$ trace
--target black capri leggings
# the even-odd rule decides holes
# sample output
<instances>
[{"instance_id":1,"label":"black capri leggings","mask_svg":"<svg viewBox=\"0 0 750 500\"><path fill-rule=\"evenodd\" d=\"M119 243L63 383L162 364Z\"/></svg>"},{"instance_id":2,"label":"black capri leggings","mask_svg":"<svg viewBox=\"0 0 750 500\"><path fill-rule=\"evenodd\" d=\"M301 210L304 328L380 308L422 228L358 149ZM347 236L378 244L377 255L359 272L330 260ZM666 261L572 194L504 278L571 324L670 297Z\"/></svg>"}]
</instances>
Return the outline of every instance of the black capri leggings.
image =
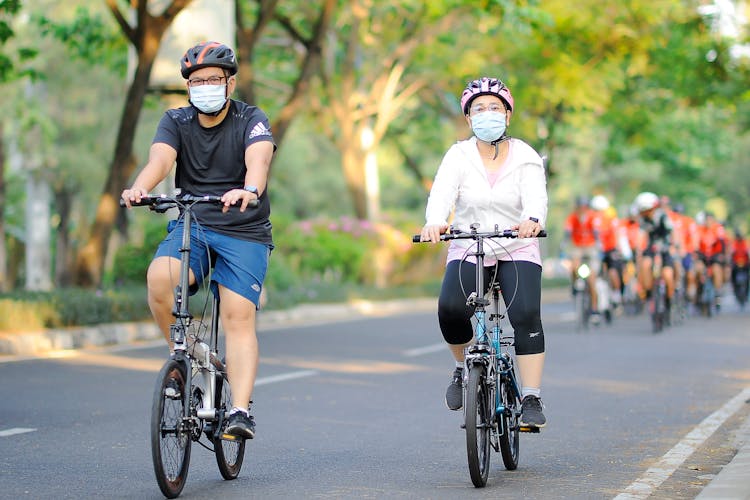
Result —
<instances>
[{"instance_id":1,"label":"black capri leggings","mask_svg":"<svg viewBox=\"0 0 750 500\"><path fill-rule=\"evenodd\" d=\"M498 279L505 304L512 300L508 309L508 318L514 330L516 355L536 354L545 352L544 337L540 311L541 297L541 266L534 263L523 261L499 261ZM471 318L473 310L466 305L466 296L475 290L476 283L475 274L476 264L456 260L448 263L443 280L438 303L438 316L440 328L445 341L450 344L459 345L468 343L473 337ZM484 280L487 290L495 270L494 265L484 268ZM516 291L516 270L518 275L518 287ZM459 282L459 268L461 275Z\"/></svg>"}]
</instances>

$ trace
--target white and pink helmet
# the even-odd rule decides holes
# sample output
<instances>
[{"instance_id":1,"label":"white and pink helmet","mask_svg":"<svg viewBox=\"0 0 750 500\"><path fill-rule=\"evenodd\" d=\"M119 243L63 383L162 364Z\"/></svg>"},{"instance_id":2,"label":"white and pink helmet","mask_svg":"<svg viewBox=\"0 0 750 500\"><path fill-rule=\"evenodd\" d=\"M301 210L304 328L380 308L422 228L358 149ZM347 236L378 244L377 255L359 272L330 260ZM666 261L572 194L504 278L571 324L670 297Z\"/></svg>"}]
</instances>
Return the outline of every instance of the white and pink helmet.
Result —
<instances>
[{"instance_id":1,"label":"white and pink helmet","mask_svg":"<svg viewBox=\"0 0 750 500\"><path fill-rule=\"evenodd\" d=\"M472 100L476 97L483 95L494 95L500 98L504 103L507 110L513 111L514 103L510 90L503 82L498 79L489 77L483 77L476 80L470 81L465 88L461 96L461 108L466 116L469 114L469 107Z\"/></svg>"}]
</instances>

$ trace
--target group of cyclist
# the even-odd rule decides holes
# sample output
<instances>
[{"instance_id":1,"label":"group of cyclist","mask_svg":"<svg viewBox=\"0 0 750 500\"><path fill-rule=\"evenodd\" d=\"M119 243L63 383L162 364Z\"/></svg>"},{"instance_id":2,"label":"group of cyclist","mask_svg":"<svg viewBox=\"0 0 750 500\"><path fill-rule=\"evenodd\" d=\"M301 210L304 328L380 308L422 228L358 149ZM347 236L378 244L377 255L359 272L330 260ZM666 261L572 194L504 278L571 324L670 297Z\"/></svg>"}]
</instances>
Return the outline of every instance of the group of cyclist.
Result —
<instances>
[{"instance_id":1,"label":"group of cyclist","mask_svg":"<svg viewBox=\"0 0 750 500\"><path fill-rule=\"evenodd\" d=\"M741 279L746 279L748 268L748 245L740 229L730 231L709 211L699 212L694 218L687 214L681 204L672 204L669 197L650 192L639 193L629 206L627 214L620 215L606 197L600 194L592 197L580 196L576 198L574 209L565 220L562 252L569 255L573 284L576 279L576 273L584 258L591 272L587 277L591 286L587 287L591 296L592 322L599 322L602 312L596 281L602 278L609 286L608 301L616 311L629 303L631 311L638 312L651 296L657 279L664 279L668 312L676 294L680 294L689 308L711 312L720 311L722 292L726 283L731 283L742 306L747 298L747 287L736 289ZM708 303L703 290L708 286L713 290Z\"/></svg>"}]
</instances>

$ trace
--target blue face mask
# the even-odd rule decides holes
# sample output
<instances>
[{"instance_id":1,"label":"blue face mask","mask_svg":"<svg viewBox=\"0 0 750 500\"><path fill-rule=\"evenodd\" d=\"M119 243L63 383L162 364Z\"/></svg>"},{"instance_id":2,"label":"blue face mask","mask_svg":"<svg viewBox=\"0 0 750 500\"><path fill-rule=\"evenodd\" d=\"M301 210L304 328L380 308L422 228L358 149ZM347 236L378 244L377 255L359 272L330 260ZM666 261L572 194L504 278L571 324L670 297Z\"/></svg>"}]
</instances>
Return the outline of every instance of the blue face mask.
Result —
<instances>
[{"instance_id":1,"label":"blue face mask","mask_svg":"<svg viewBox=\"0 0 750 500\"><path fill-rule=\"evenodd\" d=\"M485 142L490 143L500 138L504 133L506 129L506 114L501 112L486 111L471 117L471 124L473 132L478 139Z\"/></svg>"}]
</instances>

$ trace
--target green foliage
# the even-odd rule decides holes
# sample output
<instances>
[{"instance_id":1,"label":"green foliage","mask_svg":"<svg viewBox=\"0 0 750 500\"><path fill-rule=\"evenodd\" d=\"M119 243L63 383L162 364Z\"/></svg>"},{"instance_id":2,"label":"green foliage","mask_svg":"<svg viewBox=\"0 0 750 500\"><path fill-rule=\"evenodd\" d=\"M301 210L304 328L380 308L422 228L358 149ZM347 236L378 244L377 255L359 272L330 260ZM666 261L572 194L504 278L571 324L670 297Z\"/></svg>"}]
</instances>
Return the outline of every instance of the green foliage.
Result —
<instances>
[{"instance_id":1,"label":"green foliage","mask_svg":"<svg viewBox=\"0 0 750 500\"><path fill-rule=\"evenodd\" d=\"M129 242L120 246L116 252L112 272L115 282L122 283L141 284L145 282L146 272L155 252L157 246L166 235L164 222L161 218L151 217L145 226L143 240L139 242Z\"/></svg>"},{"instance_id":2,"label":"green foliage","mask_svg":"<svg viewBox=\"0 0 750 500\"><path fill-rule=\"evenodd\" d=\"M366 221L361 221L346 216L335 219L322 218L315 220L307 220L293 223L285 227L276 227L274 233L275 244L284 251L287 266L299 276L304 278L319 277L323 280L335 282L350 281L361 281L364 258L368 250L376 245L377 241L372 231L372 224Z\"/></svg>"},{"instance_id":3,"label":"green foliage","mask_svg":"<svg viewBox=\"0 0 750 500\"><path fill-rule=\"evenodd\" d=\"M127 65L127 46L119 31L115 30L110 22L104 20L101 14L91 12L90 9L79 6L75 11L73 18L67 22L53 21L45 15L35 16L34 20L39 26L43 35L53 37L63 43L68 50L73 56L89 63L98 64L106 64L122 76Z\"/></svg>"},{"instance_id":4,"label":"green foliage","mask_svg":"<svg viewBox=\"0 0 750 500\"><path fill-rule=\"evenodd\" d=\"M137 288L100 291L79 289L63 289L50 292L16 292L0 296L0 331L27 331L44 328L54 328L97 324L102 323L141 320L151 318L146 299L146 295L142 286Z\"/></svg>"}]
</instances>

